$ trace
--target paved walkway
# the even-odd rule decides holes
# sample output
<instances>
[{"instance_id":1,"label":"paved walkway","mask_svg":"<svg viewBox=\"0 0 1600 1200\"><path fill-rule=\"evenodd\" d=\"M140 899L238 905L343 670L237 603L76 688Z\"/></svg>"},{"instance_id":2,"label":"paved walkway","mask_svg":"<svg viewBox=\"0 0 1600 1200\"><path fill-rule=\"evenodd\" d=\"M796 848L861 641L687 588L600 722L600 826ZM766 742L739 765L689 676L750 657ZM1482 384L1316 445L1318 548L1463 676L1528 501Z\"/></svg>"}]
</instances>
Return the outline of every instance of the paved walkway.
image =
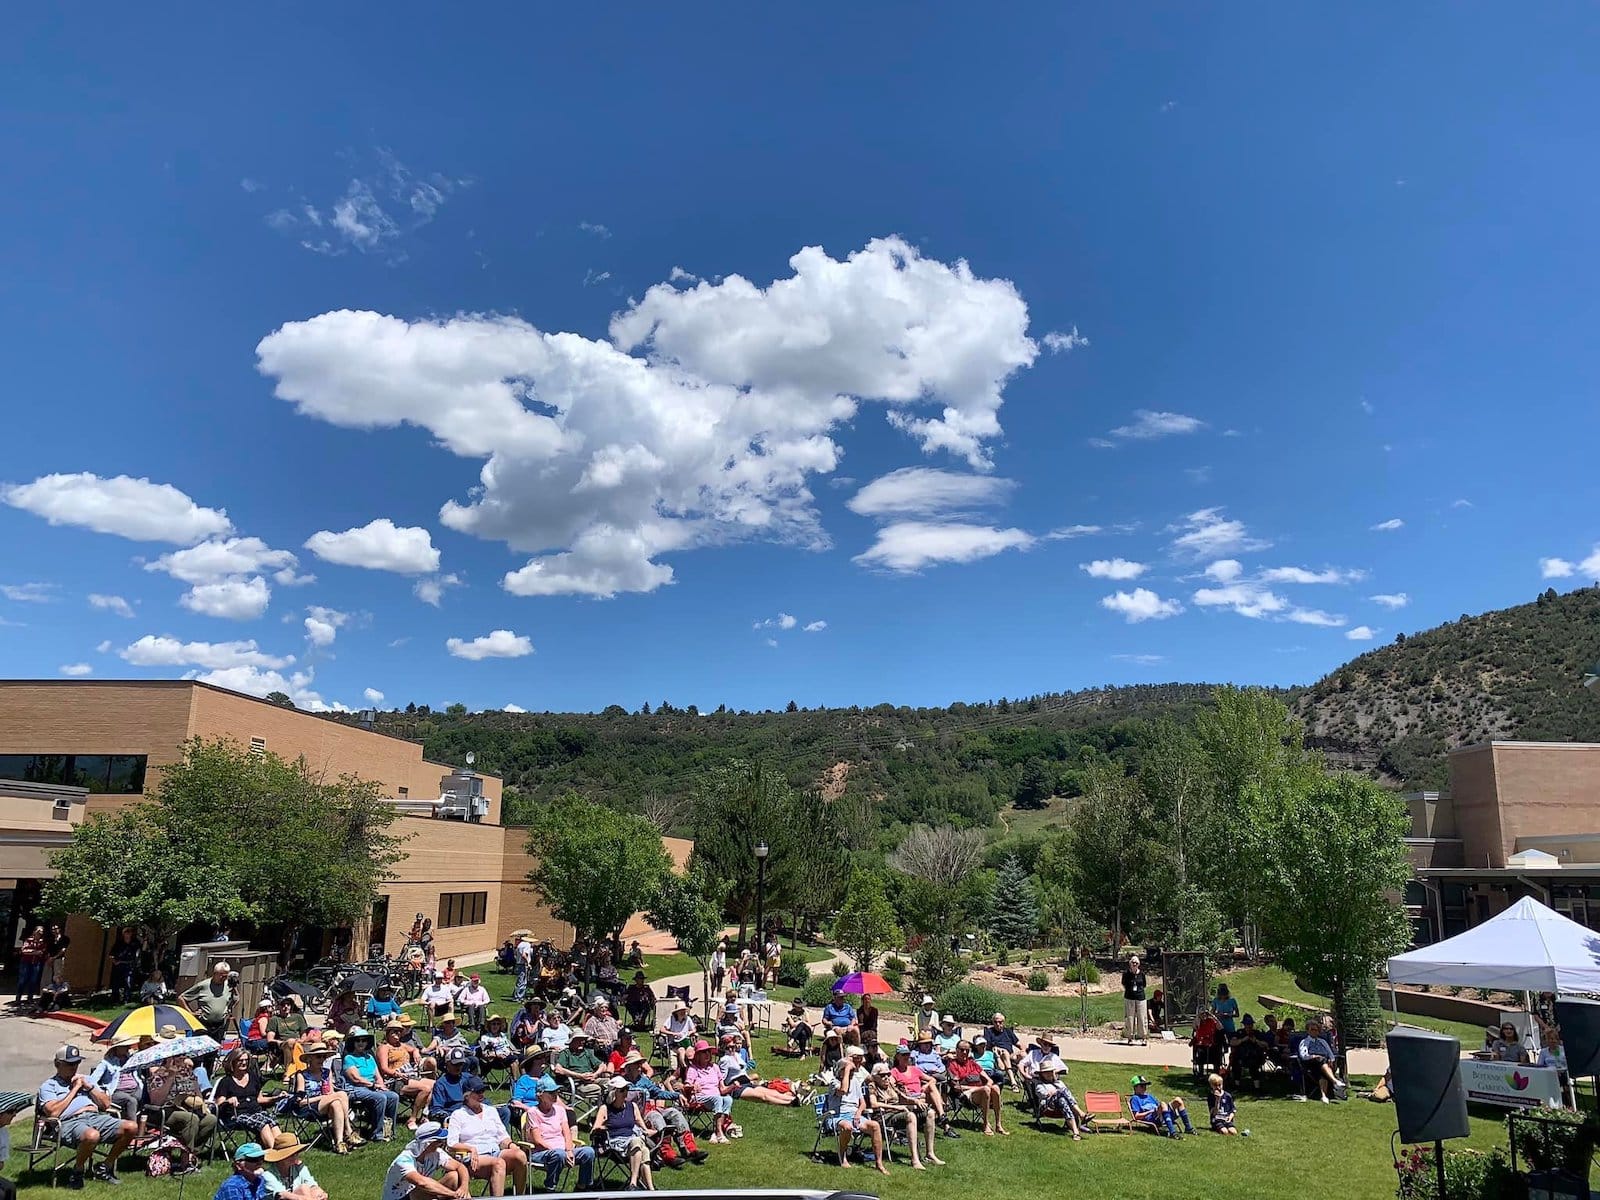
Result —
<instances>
[{"instance_id":1,"label":"paved walkway","mask_svg":"<svg viewBox=\"0 0 1600 1200\"><path fill-rule=\"evenodd\" d=\"M98 1062L104 1047L91 1046L89 1029L65 1022L20 1016L0 1015L0 1091L11 1090L32 1094L53 1071L55 1050L62 1044L69 1042L79 1047L89 1064Z\"/></svg>"},{"instance_id":2,"label":"paved walkway","mask_svg":"<svg viewBox=\"0 0 1600 1200\"><path fill-rule=\"evenodd\" d=\"M1156 1039L1143 1046L1097 1036L1078 1036L1069 1030L1058 1030L1061 1056L1068 1061L1126 1064L1145 1067L1190 1069L1192 1058L1187 1039ZM1347 1054L1351 1074L1380 1076L1388 1069L1387 1050L1356 1048ZM880 1020L880 1040L899 1041L914 1030L907 1016L885 1011ZM653 985L660 994L668 985L690 987L691 1006L697 1009L703 999L701 974L693 973L656 980ZM776 996L789 997L793 989L781 988L768 991L774 996L772 1018L774 1027L780 1026L788 1004ZM812 976L830 974L834 961L849 961L837 957L808 964ZM1018 1026L1018 1032L1025 1044L1041 1030ZM815 1027L820 1021L821 1009L814 1008L807 1010Z\"/></svg>"}]
</instances>

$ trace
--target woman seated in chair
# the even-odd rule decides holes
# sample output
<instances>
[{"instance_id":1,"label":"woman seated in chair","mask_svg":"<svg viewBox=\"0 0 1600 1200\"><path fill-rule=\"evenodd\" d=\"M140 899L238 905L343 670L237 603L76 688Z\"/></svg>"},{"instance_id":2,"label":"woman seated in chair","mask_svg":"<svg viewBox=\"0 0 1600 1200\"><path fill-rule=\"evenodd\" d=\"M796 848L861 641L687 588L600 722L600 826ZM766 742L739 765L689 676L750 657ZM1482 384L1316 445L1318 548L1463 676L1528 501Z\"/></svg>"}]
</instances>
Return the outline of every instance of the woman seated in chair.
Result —
<instances>
[{"instance_id":1,"label":"woman seated in chair","mask_svg":"<svg viewBox=\"0 0 1600 1200\"><path fill-rule=\"evenodd\" d=\"M864 1065L865 1053L861 1047L853 1045L848 1049L836 1087L839 1097L836 1124L839 1166L851 1167L848 1156L851 1143L855 1138L865 1135L869 1140L874 1156L874 1165L879 1172L886 1175L884 1136L881 1124L866 1114L864 1098L868 1073Z\"/></svg>"},{"instance_id":2,"label":"woman seated in chair","mask_svg":"<svg viewBox=\"0 0 1600 1200\"><path fill-rule=\"evenodd\" d=\"M223 1059L222 1072L213 1094L213 1103L221 1129L247 1131L251 1140L270 1150L282 1135L277 1123L277 1112L270 1106L274 1097L265 1092L261 1074L244 1048L236 1048Z\"/></svg>"},{"instance_id":3,"label":"woman seated in chair","mask_svg":"<svg viewBox=\"0 0 1600 1200\"><path fill-rule=\"evenodd\" d=\"M714 1059L714 1048L708 1043L702 1040L695 1043L691 1051L691 1064L680 1074L683 1085L682 1090L688 1094L691 1104L714 1113L713 1131L709 1140L713 1143L726 1143L729 1139L728 1134L733 1125L731 1117L733 1098L725 1084L722 1068Z\"/></svg>"},{"instance_id":4,"label":"woman seated in chair","mask_svg":"<svg viewBox=\"0 0 1600 1200\"><path fill-rule=\"evenodd\" d=\"M410 1030L399 1017L386 1023L384 1040L375 1048L379 1071L387 1088L411 1105L411 1114L407 1121L407 1128L415 1130L426 1115L433 1084L431 1079L421 1076L421 1051L406 1038Z\"/></svg>"},{"instance_id":5,"label":"woman seated in chair","mask_svg":"<svg viewBox=\"0 0 1600 1200\"><path fill-rule=\"evenodd\" d=\"M326 1024L328 1028L335 1030L342 1036L359 1020L361 1013L361 1004L357 997L353 988L347 985L341 985L329 1008Z\"/></svg>"},{"instance_id":6,"label":"woman seated in chair","mask_svg":"<svg viewBox=\"0 0 1600 1200\"><path fill-rule=\"evenodd\" d=\"M687 1002L679 999L673 1006L669 1016L655 1034L656 1040L670 1045L673 1050L673 1062L680 1076L691 1062L691 1048L695 1043L698 1033Z\"/></svg>"},{"instance_id":7,"label":"woman seated in chair","mask_svg":"<svg viewBox=\"0 0 1600 1200\"><path fill-rule=\"evenodd\" d=\"M914 1169L925 1170L920 1144L921 1140L920 1115L903 1095L894 1082L888 1064L880 1062L871 1067L863 1097L863 1109L869 1117L877 1122L888 1140L891 1131L903 1131ZM932 1162L942 1165L942 1161L931 1156L933 1131L930 1117L928 1124L928 1146Z\"/></svg>"},{"instance_id":8,"label":"woman seated in chair","mask_svg":"<svg viewBox=\"0 0 1600 1200\"><path fill-rule=\"evenodd\" d=\"M621 1077L610 1080L604 1104L596 1110L591 1128L597 1152L627 1163L629 1171L627 1190L654 1190L650 1161L652 1149L642 1111L638 1102L630 1093L630 1086L627 1080Z\"/></svg>"},{"instance_id":9,"label":"woman seated in chair","mask_svg":"<svg viewBox=\"0 0 1600 1200\"><path fill-rule=\"evenodd\" d=\"M787 1013L782 1023L782 1030L786 1037L786 1046L774 1048L771 1052L788 1057L802 1058L806 1056L813 1033L802 998L796 996L791 1002Z\"/></svg>"},{"instance_id":10,"label":"woman seated in chair","mask_svg":"<svg viewBox=\"0 0 1600 1200\"><path fill-rule=\"evenodd\" d=\"M484 1022L484 1029L474 1047L481 1070L485 1072L502 1068L508 1070L514 1080L517 1070L518 1055L508 1033L505 1018L497 1013L489 1013Z\"/></svg>"},{"instance_id":11,"label":"woman seated in chair","mask_svg":"<svg viewBox=\"0 0 1600 1200\"><path fill-rule=\"evenodd\" d=\"M218 1126L218 1118L208 1108L204 1099L207 1088L201 1081L192 1060L184 1055L158 1063L149 1070L146 1081L146 1107L165 1112L163 1128L197 1156L203 1155L210 1147Z\"/></svg>"},{"instance_id":12,"label":"woman seated in chair","mask_svg":"<svg viewBox=\"0 0 1600 1200\"><path fill-rule=\"evenodd\" d=\"M646 980L645 974L641 969L634 973L632 980L624 990L622 1000L630 1025L639 1030L648 1029L654 1018L656 999Z\"/></svg>"},{"instance_id":13,"label":"woman seated in chair","mask_svg":"<svg viewBox=\"0 0 1600 1200\"><path fill-rule=\"evenodd\" d=\"M394 1126L398 1119L399 1094L385 1086L374 1049L374 1037L363 1028L355 1025L346 1037L341 1062L341 1085L351 1097L352 1104L363 1104L370 1112L375 1141L384 1142L391 1140Z\"/></svg>"},{"instance_id":14,"label":"woman seated in chair","mask_svg":"<svg viewBox=\"0 0 1600 1200\"><path fill-rule=\"evenodd\" d=\"M607 1059L613 1075L621 1075L624 1063L632 1056L636 1056L642 1060L643 1056L638 1047L632 1031L626 1027L622 1027L619 1031L614 1045ZM643 1074L648 1077L653 1076L654 1072L647 1061L643 1063Z\"/></svg>"},{"instance_id":15,"label":"woman seated in chair","mask_svg":"<svg viewBox=\"0 0 1600 1200\"><path fill-rule=\"evenodd\" d=\"M350 1096L339 1089L328 1063L334 1052L326 1043L308 1041L301 1044L306 1065L287 1079L286 1111L306 1119L329 1123L332 1129L335 1154L345 1154L365 1142L354 1128L350 1118Z\"/></svg>"}]
</instances>

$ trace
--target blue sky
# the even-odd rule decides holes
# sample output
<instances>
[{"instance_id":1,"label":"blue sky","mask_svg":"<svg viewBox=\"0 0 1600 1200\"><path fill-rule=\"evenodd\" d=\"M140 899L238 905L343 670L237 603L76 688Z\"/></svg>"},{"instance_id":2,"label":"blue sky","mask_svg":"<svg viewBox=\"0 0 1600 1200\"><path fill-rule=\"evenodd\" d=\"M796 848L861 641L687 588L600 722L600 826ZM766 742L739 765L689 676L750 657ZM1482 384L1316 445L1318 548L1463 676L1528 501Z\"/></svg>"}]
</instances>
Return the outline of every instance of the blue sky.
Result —
<instances>
[{"instance_id":1,"label":"blue sky","mask_svg":"<svg viewBox=\"0 0 1600 1200\"><path fill-rule=\"evenodd\" d=\"M7 452L0 475L0 644L9 676L201 677L259 693L282 685L307 706L423 703L548 708L949 702L1139 680L1304 682L1393 635L1596 578L1596 295L1594 10L1271 6L1019 6L975 20L969 5L884 5L762 12L689 6L561 13L544 7L289 6L258 20L227 12L30 14L0 46L0 263Z\"/></svg>"}]
</instances>

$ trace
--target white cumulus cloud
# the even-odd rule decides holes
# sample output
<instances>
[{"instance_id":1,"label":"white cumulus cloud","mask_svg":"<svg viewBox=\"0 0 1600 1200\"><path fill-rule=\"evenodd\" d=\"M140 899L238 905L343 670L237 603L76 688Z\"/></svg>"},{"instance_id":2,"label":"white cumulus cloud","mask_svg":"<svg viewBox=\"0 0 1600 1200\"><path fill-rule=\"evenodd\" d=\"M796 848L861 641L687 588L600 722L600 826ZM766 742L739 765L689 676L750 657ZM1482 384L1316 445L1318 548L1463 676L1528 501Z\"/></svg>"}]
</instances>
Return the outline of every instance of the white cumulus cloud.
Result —
<instances>
[{"instance_id":1,"label":"white cumulus cloud","mask_svg":"<svg viewBox=\"0 0 1600 1200\"><path fill-rule=\"evenodd\" d=\"M417 527L399 527L389 518L378 518L365 525L340 532L318 531L306 540L305 547L321 559L340 565L395 572L401 574L429 574L439 571L440 553L432 544L429 530Z\"/></svg>"},{"instance_id":2,"label":"white cumulus cloud","mask_svg":"<svg viewBox=\"0 0 1600 1200\"><path fill-rule=\"evenodd\" d=\"M370 703L375 704L383 702L385 698L385 694L381 691L372 687L366 687L363 693L364 699Z\"/></svg>"},{"instance_id":3,"label":"white cumulus cloud","mask_svg":"<svg viewBox=\"0 0 1600 1200\"><path fill-rule=\"evenodd\" d=\"M1286 583L1307 585L1328 584L1340 584L1359 581L1365 577L1366 571L1358 569L1345 570L1331 567L1318 571L1296 566L1268 568L1260 573L1260 579L1267 583Z\"/></svg>"},{"instance_id":4,"label":"white cumulus cloud","mask_svg":"<svg viewBox=\"0 0 1600 1200\"><path fill-rule=\"evenodd\" d=\"M285 676L280 671L248 665L237 665L202 671L196 670L186 671L183 677L260 698L279 692L287 694L296 706L314 712L350 712L350 707L338 702L328 702L311 687L315 673L309 668Z\"/></svg>"},{"instance_id":5,"label":"white cumulus cloud","mask_svg":"<svg viewBox=\"0 0 1600 1200\"><path fill-rule=\"evenodd\" d=\"M1122 615L1129 624L1152 620L1168 619L1183 612L1182 604L1172 599L1163 599L1155 592L1141 587L1129 592L1119 591L1100 599L1100 606Z\"/></svg>"},{"instance_id":6,"label":"white cumulus cloud","mask_svg":"<svg viewBox=\"0 0 1600 1200\"><path fill-rule=\"evenodd\" d=\"M847 507L858 514L869 516L913 515L926 516L999 504L1007 498L1015 485L1009 479L922 467L908 467L891 472L868 483L847 502Z\"/></svg>"},{"instance_id":7,"label":"white cumulus cloud","mask_svg":"<svg viewBox=\"0 0 1600 1200\"><path fill-rule=\"evenodd\" d=\"M349 621L351 614L322 606L310 606L303 623L308 641L314 646L325 647L333 643L339 630Z\"/></svg>"},{"instance_id":8,"label":"white cumulus cloud","mask_svg":"<svg viewBox=\"0 0 1600 1200\"><path fill-rule=\"evenodd\" d=\"M1373 531L1394 531L1404 527L1404 521L1399 518L1391 518L1375 524L1369 528Z\"/></svg>"},{"instance_id":9,"label":"white cumulus cloud","mask_svg":"<svg viewBox=\"0 0 1600 1200\"><path fill-rule=\"evenodd\" d=\"M455 637L447 639L446 646L449 653L456 657L477 662L489 658L515 658L532 654L534 650L530 639L505 629L498 629L469 641Z\"/></svg>"},{"instance_id":10,"label":"white cumulus cloud","mask_svg":"<svg viewBox=\"0 0 1600 1200\"><path fill-rule=\"evenodd\" d=\"M824 631L828 626L828 621L819 619L808 623L803 627L803 632L810 633L814 633Z\"/></svg>"},{"instance_id":11,"label":"white cumulus cloud","mask_svg":"<svg viewBox=\"0 0 1600 1200\"><path fill-rule=\"evenodd\" d=\"M1577 567L1572 561L1558 557L1547 557L1538 559L1542 578L1546 579L1567 578L1575 574Z\"/></svg>"},{"instance_id":12,"label":"white cumulus cloud","mask_svg":"<svg viewBox=\"0 0 1600 1200\"><path fill-rule=\"evenodd\" d=\"M1242 564L1238 560L1230 559L1222 559L1211 563L1205 569L1204 573L1207 578L1223 583L1229 583L1239 578L1243 572Z\"/></svg>"},{"instance_id":13,"label":"white cumulus cloud","mask_svg":"<svg viewBox=\"0 0 1600 1200\"><path fill-rule=\"evenodd\" d=\"M525 714L528 710L513 703L508 703L501 708L503 712L514 714Z\"/></svg>"},{"instance_id":14,"label":"white cumulus cloud","mask_svg":"<svg viewBox=\"0 0 1600 1200\"><path fill-rule=\"evenodd\" d=\"M1036 543L1034 536L1020 529L951 522L907 522L891 523L879 530L874 544L853 559L857 564L902 573L915 572L927 566L943 563L968 563L1012 549L1027 549Z\"/></svg>"},{"instance_id":15,"label":"white cumulus cloud","mask_svg":"<svg viewBox=\"0 0 1600 1200\"><path fill-rule=\"evenodd\" d=\"M1375 630L1365 625L1358 625L1346 631L1344 635L1347 639L1354 641L1371 641L1375 635Z\"/></svg>"},{"instance_id":16,"label":"white cumulus cloud","mask_svg":"<svg viewBox=\"0 0 1600 1200\"><path fill-rule=\"evenodd\" d=\"M127 600L121 596L95 593L90 593L87 598L90 607L111 612L120 617L131 618L135 615L133 608Z\"/></svg>"},{"instance_id":17,"label":"white cumulus cloud","mask_svg":"<svg viewBox=\"0 0 1600 1200\"><path fill-rule=\"evenodd\" d=\"M68 677L84 677L92 674L93 668L89 663L79 663L65 664L59 667L59 673Z\"/></svg>"},{"instance_id":18,"label":"white cumulus cloud","mask_svg":"<svg viewBox=\"0 0 1600 1200\"><path fill-rule=\"evenodd\" d=\"M1080 333L1077 327L1073 326L1069 331L1053 331L1045 333L1040 340L1045 349L1053 353L1063 353L1090 346L1090 339Z\"/></svg>"},{"instance_id":19,"label":"white cumulus cloud","mask_svg":"<svg viewBox=\"0 0 1600 1200\"><path fill-rule=\"evenodd\" d=\"M174 486L126 476L104 478L86 473L46 475L29 484L0 484L0 501L43 518L53 525L75 526L139 541L159 541L185 545L230 532L232 527L224 511L202 507Z\"/></svg>"},{"instance_id":20,"label":"white cumulus cloud","mask_svg":"<svg viewBox=\"0 0 1600 1200\"><path fill-rule=\"evenodd\" d=\"M292 575L298 559L292 552L274 549L256 537L234 537L206 541L185 549L165 554L144 565L147 571L163 572L183 582L194 584L288 569Z\"/></svg>"},{"instance_id":21,"label":"white cumulus cloud","mask_svg":"<svg viewBox=\"0 0 1600 1200\"><path fill-rule=\"evenodd\" d=\"M1183 557L1194 559L1211 558L1261 550L1270 547L1270 541L1251 535L1244 524L1238 520L1222 517L1222 508L1212 507L1191 512L1168 530L1178 534L1170 544L1173 552Z\"/></svg>"},{"instance_id":22,"label":"white cumulus cloud","mask_svg":"<svg viewBox=\"0 0 1600 1200\"><path fill-rule=\"evenodd\" d=\"M120 658L136 666L195 666L214 669L238 667L262 668L275 670L294 664L293 655L277 656L261 651L254 640L213 643L209 642L183 642L171 636L146 635L119 651Z\"/></svg>"},{"instance_id":23,"label":"white cumulus cloud","mask_svg":"<svg viewBox=\"0 0 1600 1200\"><path fill-rule=\"evenodd\" d=\"M1388 609L1395 610L1405 607L1409 604L1410 598L1408 594L1403 592L1384 594L1376 594L1370 597L1372 601Z\"/></svg>"},{"instance_id":24,"label":"white cumulus cloud","mask_svg":"<svg viewBox=\"0 0 1600 1200\"><path fill-rule=\"evenodd\" d=\"M1118 557L1107 560L1096 560L1079 564L1081 570L1085 571L1090 577L1117 580L1130 580L1138 578L1149 570L1148 565Z\"/></svg>"},{"instance_id":25,"label":"white cumulus cloud","mask_svg":"<svg viewBox=\"0 0 1600 1200\"><path fill-rule=\"evenodd\" d=\"M609 342L540 329L512 317L470 316L411 322L377 313L338 311L283 325L258 345L259 369L274 380L277 395L306 415L353 429L422 426L451 454L485 461L472 496L444 504L439 518L448 528L504 543L533 557L502 580L505 589L521 595L648 593L673 581L673 568L660 559L685 549L756 539L821 549L828 544L810 491L810 477L833 472L842 453L834 438L866 401L887 406L891 422L922 446L986 470L1007 380L1039 354L1027 331L1027 307L1009 280L980 278L966 263L931 260L900 239L888 237L838 261L816 246L792 256L792 274L763 286L734 274L713 282L658 284L612 319Z\"/></svg>"},{"instance_id":26,"label":"white cumulus cloud","mask_svg":"<svg viewBox=\"0 0 1600 1200\"><path fill-rule=\"evenodd\" d=\"M271 590L263 577L256 576L246 579L229 579L214 583L196 584L179 599L180 605L197 614L225 619L248 620L259 617L266 609L270 601Z\"/></svg>"}]
</instances>

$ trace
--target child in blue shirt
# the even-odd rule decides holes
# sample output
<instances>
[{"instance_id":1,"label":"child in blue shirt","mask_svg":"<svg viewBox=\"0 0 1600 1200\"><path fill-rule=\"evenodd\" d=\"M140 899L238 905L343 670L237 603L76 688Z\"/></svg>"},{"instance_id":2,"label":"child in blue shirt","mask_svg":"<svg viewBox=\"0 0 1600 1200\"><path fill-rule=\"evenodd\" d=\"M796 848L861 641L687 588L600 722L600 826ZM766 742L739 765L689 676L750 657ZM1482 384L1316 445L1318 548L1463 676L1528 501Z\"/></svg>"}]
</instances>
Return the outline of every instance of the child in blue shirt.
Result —
<instances>
[{"instance_id":1,"label":"child in blue shirt","mask_svg":"<svg viewBox=\"0 0 1600 1200\"><path fill-rule=\"evenodd\" d=\"M1135 1075L1131 1081L1133 1092L1128 1101L1135 1128L1175 1138L1179 1136L1175 1121L1180 1119L1186 1132L1192 1135L1195 1131L1189 1119L1183 1099L1176 1097L1169 1103L1163 1103L1149 1091L1149 1081L1141 1075Z\"/></svg>"},{"instance_id":2,"label":"child in blue shirt","mask_svg":"<svg viewBox=\"0 0 1600 1200\"><path fill-rule=\"evenodd\" d=\"M1225 1090L1223 1077L1219 1074L1211 1073L1207 1079L1209 1088L1208 1103L1211 1130L1216 1133L1227 1135L1237 1135L1235 1102L1231 1093Z\"/></svg>"}]
</instances>

